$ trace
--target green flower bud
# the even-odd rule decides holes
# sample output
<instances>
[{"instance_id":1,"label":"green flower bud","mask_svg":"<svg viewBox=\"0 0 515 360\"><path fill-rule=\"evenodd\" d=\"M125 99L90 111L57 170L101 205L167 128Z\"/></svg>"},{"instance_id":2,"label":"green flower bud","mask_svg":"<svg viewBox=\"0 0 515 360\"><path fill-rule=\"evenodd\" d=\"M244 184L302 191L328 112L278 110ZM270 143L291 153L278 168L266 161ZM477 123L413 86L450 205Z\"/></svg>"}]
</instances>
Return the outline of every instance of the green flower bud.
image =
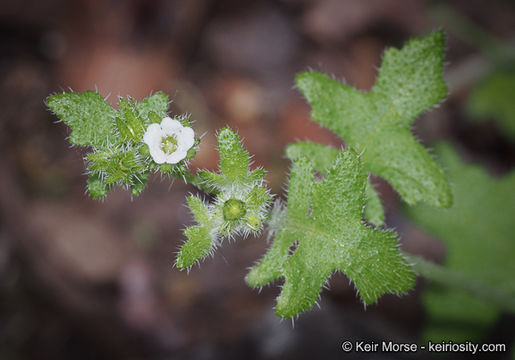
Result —
<instances>
[{"instance_id":1,"label":"green flower bud","mask_svg":"<svg viewBox=\"0 0 515 360\"><path fill-rule=\"evenodd\" d=\"M224 220L229 221L239 220L245 216L246 212L246 205L243 201L235 199L230 199L224 202L223 209L223 214Z\"/></svg>"}]
</instances>

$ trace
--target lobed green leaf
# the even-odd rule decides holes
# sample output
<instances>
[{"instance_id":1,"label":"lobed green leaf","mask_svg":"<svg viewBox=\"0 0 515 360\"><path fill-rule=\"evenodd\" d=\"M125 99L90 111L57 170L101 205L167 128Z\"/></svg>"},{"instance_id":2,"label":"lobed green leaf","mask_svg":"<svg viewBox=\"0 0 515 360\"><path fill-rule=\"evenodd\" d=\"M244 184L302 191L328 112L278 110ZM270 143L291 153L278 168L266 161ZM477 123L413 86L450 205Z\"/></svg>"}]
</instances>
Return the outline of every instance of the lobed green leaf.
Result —
<instances>
[{"instance_id":1,"label":"lobed green leaf","mask_svg":"<svg viewBox=\"0 0 515 360\"><path fill-rule=\"evenodd\" d=\"M248 153L243 147L237 134L227 127L219 131L217 135L218 141L218 148L220 157L220 161L219 165L220 173L217 173L205 170L199 170L198 176L211 193L217 193L224 190L245 186L253 187L256 185L261 185L266 174L265 170L259 167L251 172L249 168L250 162L250 158Z\"/></svg>"},{"instance_id":2,"label":"lobed green leaf","mask_svg":"<svg viewBox=\"0 0 515 360\"><path fill-rule=\"evenodd\" d=\"M218 146L220 157L220 162L219 167L225 178L228 183L241 182L245 182L248 174L249 162L249 154L243 149L238 135L228 128L224 128L217 134L218 142Z\"/></svg>"},{"instance_id":3,"label":"lobed green leaf","mask_svg":"<svg viewBox=\"0 0 515 360\"><path fill-rule=\"evenodd\" d=\"M295 161L303 157L309 158L315 169L322 174L326 174L329 169L337 158L340 151L332 147L310 142L297 142L288 146L286 150L286 155L290 160ZM367 200L365 204L364 215L365 219L370 223L376 226L382 226L384 223L384 210L379 196L370 182L367 182L367 187L366 192Z\"/></svg>"},{"instance_id":4,"label":"lobed green leaf","mask_svg":"<svg viewBox=\"0 0 515 360\"><path fill-rule=\"evenodd\" d=\"M114 128L116 112L104 99L99 93L90 90L82 93L65 93L53 95L47 98L46 104L50 110L72 129L72 131L69 139L71 143L77 145L103 147L110 141L114 141Z\"/></svg>"},{"instance_id":5,"label":"lobed green leaf","mask_svg":"<svg viewBox=\"0 0 515 360\"><path fill-rule=\"evenodd\" d=\"M452 203L452 194L444 173L427 152L415 139L411 133L410 126L419 114L440 102L447 95L447 89L442 77L445 36L443 31L437 31L423 39L410 41L400 50L392 48L385 51L376 83L370 92L362 92L320 73L314 72L306 72L298 75L296 81L297 85L312 106L311 116L313 120L335 132L351 147L361 154L364 170L384 178L391 184L409 205L420 201L439 207L449 207ZM295 150L319 151L312 148L299 148Z\"/></svg>"},{"instance_id":6,"label":"lobed green leaf","mask_svg":"<svg viewBox=\"0 0 515 360\"><path fill-rule=\"evenodd\" d=\"M189 227L184 232L188 239L186 243L182 246L180 251L177 256L176 265L179 269L187 268L194 264L197 260L206 258L209 254L211 249L213 239L210 235L209 229L203 226L195 226Z\"/></svg>"},{"instance_id":7,"label":"lobed green leaf","mask_svg":"<svg viewBox=\"0 0 515 360\"><path fill-rule=\"evenodd\" d=\"M339 153L333 165L322 182L315 182L312 166L306 159L300 159L294 162L290 175L288 205L283 227L278 233L274 242L261 262L251 270L246 279L249 285L256 287L261 286L281 276L286 278L276 305L276 311L279 316L290 317L312 307L318 297L322 287L333 271L342 271L353 281L363 301L367 304L373 303L384 293L402 293L412 288L414 284L414 273L399 252L397 238L395 232L372 229L362 223L362 209L364 204L367 179L363 171L358 157L351 149Z\"/></svg>"},{"instance_id":8,"label":"lobed green leaf","mask_svg":"<svg viewBox=\"0 0 515 360\"><path fill-rule=\"evenodd\" d=\"M188 203L190 210L193 212L195 220L199 224L196 226L189 227L184 231L188 239L183 245L177 256L176 262L177 268L187 268L194 264L197 260L206 258L214 245L214 236L212 235L214 226L208 209L204 203L197 196L188 196Z\"/></svg>"}]
</instances>

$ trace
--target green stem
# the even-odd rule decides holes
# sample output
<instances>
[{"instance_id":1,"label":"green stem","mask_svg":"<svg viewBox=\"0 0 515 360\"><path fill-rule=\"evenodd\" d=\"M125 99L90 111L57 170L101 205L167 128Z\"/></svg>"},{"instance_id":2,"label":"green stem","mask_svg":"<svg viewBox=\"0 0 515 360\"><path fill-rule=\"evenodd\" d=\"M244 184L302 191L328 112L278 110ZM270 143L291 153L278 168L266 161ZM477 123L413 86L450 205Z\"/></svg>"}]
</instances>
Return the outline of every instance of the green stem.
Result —
<instances>
[{"instance_id":1,"label":"green stem","mask_svg":"<svg viewBox=\"0 0 515 360\"><path fill-rule=\"evenodd\" d=\"M515 298L511 295L503 291L463 274L444 267L435 263L426 260L420 257L405 253L403 254L413 266L415 272L431 281L448 287L454 289L460 289L480 299L493 304L506 311L515 313Z\"/></svg>"}]
</instances>

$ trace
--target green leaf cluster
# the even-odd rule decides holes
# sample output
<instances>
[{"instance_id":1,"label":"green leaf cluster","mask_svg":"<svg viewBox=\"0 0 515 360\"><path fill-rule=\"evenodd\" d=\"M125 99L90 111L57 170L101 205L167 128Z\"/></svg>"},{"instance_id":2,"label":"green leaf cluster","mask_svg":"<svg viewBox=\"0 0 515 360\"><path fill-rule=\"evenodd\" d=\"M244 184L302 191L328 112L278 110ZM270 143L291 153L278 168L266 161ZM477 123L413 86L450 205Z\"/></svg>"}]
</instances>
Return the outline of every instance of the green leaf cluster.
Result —
<instances>
[{"instance_id":1,"label":"green leaf cluster","mask_svg":"<svg viewBox=\"0 0 515 360\"><path fill-rule=\"evenodd\" d=\"M333 271L342 271L353 281L363 301L367 304L373 303L384 293L403 293L414 285L414 273L399 252L396 233L367 227L362 221L363 217L371 224L379 226L384 224L383 208L379 196L367 178L369 174L375 174L387 180L409 205L421 201L437 207L449 207L452 203L451 189L443 171L412 135L410 128L415 118L424 111L440 102L448 92L442 77L445 36L442 31L437 31L423 39L410 40L402 49L389 49L385 52L376 83L369 92L362 92L320 73L312 71L298 74L296 84L312 106L311 118L338 135L347 143L346 149L337 149L316 143L300 142L290 145L285 153L293 162L286 209L277 211L281 219L274 230L275 240L259 264L255 266L247 276L248 284L257 288L283 276L284 282L276 307L277 315L291 317L311 307L315 302L324 283ZM323 181L315 180L314 169L323 176Z\"/></svg>"},{"instance_id":2,"label":"green leaf cluster","mask_svg":"<svg viewBox=\"0 0 515 360\"><path fill-rule=\"evenodd\" d=\"M197 261L206 258L219 244L222 238L240 235L246 236L251 233L257 234L261 229L266 216L271 197L269 191L263 184L266 172L260 168L250 171L250 155L245 151L237 134L227 127L219 131L217 135L219 156L220 154L219 172L213 172L205 170L199 171L198 176L202 182L202 187L215 194L215 199L213 203L207 205L195 196L190 196L188 202L197 223L196 226L189 227L184 231L188 239L179 251L176 262L178 268L188 268Z\"/></svg>"},{"instance_id":3,"label":"green leaf cluster","mask_svg":"<svg viewBox=\"0 0 515 360\"><path fill-rule=\"evenodd\" d=\"M420 201L439 207L449 207L452 203L452 195L445 174L419 142L413 137L410 128L415 118L429 108L439 103L447 95L447 88L442 76L445 42L445 35L443 31L437 31L424 38L411 40L401 49L390 48L385 51L376 82L370 92L363 92L321 73L311 71L298 74L296 84L312 106L311 116L314 121L336 133L361 156L364 171L377 175L387 180L409 205ZM291 145L286 153L293 159L303 156L316 158L315 165L326 165L328 156L336 150L302 142ZM367 219L377 225L381 225L383 221L382 209L371 185L368 194L372 202L367 211Z\"/></svg>"},{"instance_id":4,"label":"green leaf cluster","mask_svg":"<svg viewBox=\"0 0 515 360\"><path fill-rule=\"evenodd\" d=\"M315 181L313 168L310 162L304 158L295 161L291 170L286 213L274 242L260 263L251 270L246 279L249 285L256 287L262 286L280 277L284 277L284 284L277 302L276 313L282 317L291 317L312 307L328 277L335 271L342 271L353 281L363 301L367 304L373 303L384 293L401 293L411 289L414 284L415 277L410 267L401 255L398 248L397 237L394 232L369 228L361 222L367 186L367 178L362 169L360 158L350 149L338 153L324 180L319 182Z\"/></svg>"},{"instance_id":5,"label":"green leaf cluster","mask_svg":"<svg viewBox=\"0 0 515 360\"><path fill-rule=\"evenodd\" d=\"M166 94L159 92L148 97L139 103L131 98L126 99L120 98L118 104L119 110L112 108L101 95L94 91L88 91L81 93L65 93L52 95L46 101L47 107L71 128L70 141L73 145L88 146L94 150L86 157L89 172L88 191L92 198L103 198L116 183L128 187L133 195L139 195L145 187L150 171L158 170L166 174L179 177L187 170L183 161L176 165L166 164L159 165L152 161L147 145L143 143L143 136L148 126L153 123L160 123L167 113L169 101Z\"/></svg>"},{"instance_id":6,"label":"green leaf cluster","mask_svg":"<svg viewBox=\"0 0 515 360\"><path fill-rule=\"evenodd\" d=\"M447 253L444 264L447 269L474 279L508 295L515 299L515 263L512 258L515 253L515 244L513 236L515 232L515 224L513 216L515 212L515 171L501 178L493 178L480 166L463 163L456 152L450 145L442 144L435 149L442 164L447 170L454 189L454 204L450 209L441 211L422 205L405 209L408 217L432 234L446 245ZM423 294L423 301L429 316L425 337L434 341L449 340L457 341L478 340L493 324L499 317L501 310L492 304L470 296L459 289L432 284Z\"/></svg>"}]
</instances>

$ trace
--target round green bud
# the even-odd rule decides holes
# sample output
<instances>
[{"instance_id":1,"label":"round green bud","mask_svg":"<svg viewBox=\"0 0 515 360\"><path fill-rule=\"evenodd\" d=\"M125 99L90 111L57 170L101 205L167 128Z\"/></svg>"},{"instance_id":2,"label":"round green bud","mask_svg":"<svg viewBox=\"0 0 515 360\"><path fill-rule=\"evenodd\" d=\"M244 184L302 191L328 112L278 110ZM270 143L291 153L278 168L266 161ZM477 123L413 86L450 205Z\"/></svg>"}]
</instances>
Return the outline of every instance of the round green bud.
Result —
<instances>
[{"instance_id":1,"label":"round green bud","mask_svg":"<svg viewBox=\"0 0 515 360\"><path fill-rule=\"evenodd\" d=\"M223 216L225 221L231 221L238 220L245 216L246 212L246 205L243 201L235 199L230 199L224 202L223 209Z\"/></svg>"}]
</instances>

